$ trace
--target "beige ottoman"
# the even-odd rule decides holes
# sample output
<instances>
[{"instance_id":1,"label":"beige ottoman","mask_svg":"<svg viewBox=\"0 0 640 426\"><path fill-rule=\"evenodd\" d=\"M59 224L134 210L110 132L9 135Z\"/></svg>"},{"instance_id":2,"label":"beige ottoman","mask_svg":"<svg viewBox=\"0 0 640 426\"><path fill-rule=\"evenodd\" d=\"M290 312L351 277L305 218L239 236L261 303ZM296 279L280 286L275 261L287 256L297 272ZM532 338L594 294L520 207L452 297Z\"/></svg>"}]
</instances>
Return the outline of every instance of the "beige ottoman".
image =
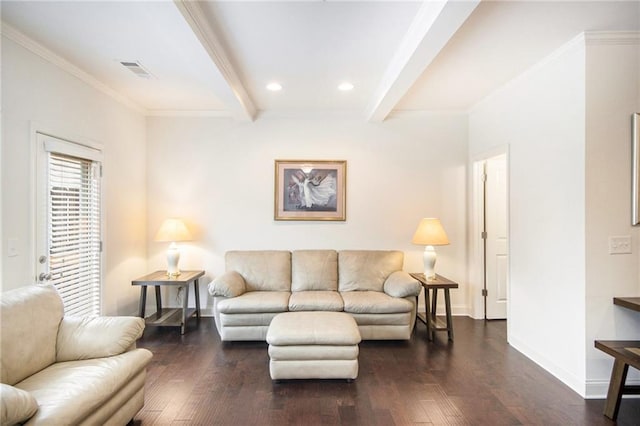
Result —
<instances>
[{"instance_id":1,"label":"beige ottoman","mask_svg":"<svg viewBox=\"0 0 640 426\"><path fill-rule=\"evenodd\" d=\"M284 379L355 379L358 374L358 347L361 337L356 323L351 315L339 312L313 312L290 312L279 314L272 320L268 330L266 339L269 344L270 368L270 375L273 380Z\"/></svg>"}]
</instances>

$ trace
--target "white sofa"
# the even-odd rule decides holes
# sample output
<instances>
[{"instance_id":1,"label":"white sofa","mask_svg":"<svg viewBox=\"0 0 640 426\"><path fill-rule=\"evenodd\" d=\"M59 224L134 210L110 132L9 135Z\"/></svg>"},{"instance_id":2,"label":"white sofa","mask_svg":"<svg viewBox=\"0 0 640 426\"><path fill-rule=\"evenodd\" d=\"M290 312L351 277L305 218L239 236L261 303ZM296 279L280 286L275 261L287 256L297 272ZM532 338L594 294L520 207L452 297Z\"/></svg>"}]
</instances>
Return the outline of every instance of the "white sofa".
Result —
<instances>
[{"instance_id":1,"label":"white sofa","mask_svg":"<svg viewBox=\"0 0 640 426\"><path fill-rule=\"evenodd\" d=\"M404 255L399 251L349 250L299 250L295 251L229 251L225 255L226 272L212 281L207 288L213 297L213 303L216 327L223 341L249 340L265 340L270 322L278 313L294 311L333 311L350 313L356 321L363 340L409 340L415 323L417 298L422 286L407 273L402 270Z\"/></svg>"},{"instance_id":2,"label":"white sofa","mask_svg":"<svg viewBox=\"0 0 640 426\"><path fill-rule=\"evenodd\" d=\"M145 324L140 317L97 317L93 318L63 317L63 302L54 286L31 285L3 293L0 299L0 374L1 424L52 425L126 425L143 406L146 367L153 356L147 349L136 349L136 341L142 334Z\"/></svg>"}]
</instances>

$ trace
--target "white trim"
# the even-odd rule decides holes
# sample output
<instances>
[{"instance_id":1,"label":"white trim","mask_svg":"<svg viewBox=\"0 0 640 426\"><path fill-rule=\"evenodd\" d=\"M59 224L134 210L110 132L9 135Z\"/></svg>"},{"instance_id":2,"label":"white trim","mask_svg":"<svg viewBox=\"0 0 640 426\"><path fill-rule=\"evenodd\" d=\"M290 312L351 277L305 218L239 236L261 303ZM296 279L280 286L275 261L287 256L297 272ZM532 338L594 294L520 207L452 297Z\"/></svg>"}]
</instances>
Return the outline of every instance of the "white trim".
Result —
<instances>
[{"instance_id":1,"label":"white trim","mask_svg":"<svg viewBox=\"0 0 640 426\"><path fill-rule=\"evenodd\" d=\"M587 45L629 45L640 44L640 31L590 31L585 33L585 41Z\"/></svg>"},{"instance_id":2,"label":"white trim","mask_svg":"<svg viewBox=\"0 0 640 426\"><path fill-rule=\"evenodd\" d=\"M484 301L481 292L482 287L477 285L483 282L483 258L481 231L481 224L484 220L482 208L483 202L479 189L481 185L477 172L478 165L491 158L506 154L507 178L507 218L508 252L511 252L509 201L510 175L510 156L508 144L502 144L480 153L475 154L470 157L468 168L470 177L469 188L471 188L470 197L469 223L468 250L469 265L468 272L468 287L470 295L470 316L475 319L484 319ZM511 282L509 265L508 287L507 292L511 293L510 288ZM510 317L510 303L507 302L507 321ZM507 323L507 335L509 330L509 323Z\"/></svg>"},{"instance_id":3,"label":"white trim","mask_svg":"<svg viewBox=\"0 0 640 426\"><path fill-rule=\"evenodd\" d=\"M95 89L109 96L124 105L142 114L146 114L146 110L127 97L119 93L78 67L27 36L12 26L3 21L0 24L1 34L16 43L50 63L58 67L64 71L76 77Z\"/></svg>"},{"instance_id":4,"label":"white trim","mask_svg":"<svg viewBox=\"0 0 640 426\"><path fill-rule=\"evenodd\" d=\"M227 110L148 110L146 116L149 117L211 117L228 118L233 117L232 113Z\"/></svg>"},{"instance_id":5,"label":"white trim","mask_svg":"<svg viewBox=\"0 0 640 426\"><path fill-rule=\"evenodd\" d=\"M35 121L29 121L31 139L29 156L32 167L30 175L30 186L32 205L30 209L30 237L32 251L31 268L31 276L34 283L38 283L37 274L38 244L37 239L38 211L38 168L42 160L39 147L39 136L52 137L80 146L93 151L99 151L100 155L104 155L103 144L81 136L76 136L59 128L55 128ZM101 233L102 245L100 275L100 312L103 313L105 308L105 260L107 256L107 246L105 242L107 221L106 208L106 174L103 160L99 160L102 165L100 209Z\"/></svg>"},{"instance_id":6,"label":"white trim","mask_svg":"<svg viewBox=\"0 0 640 426\"><path fill-rule=\"evenodd\" d=\"M568 386L579 395L585 399L585 381L575 376L551 360L539 353L522 341L513 337L509 339L509 344L525 356Z\"/></svg>"},{"instance_id":7,"label":"white trim","mask_svg":"<svg viewBox=\"0 0 640 426\"><path fill-rule=\"evenodd\" d=\"M182 0L174 0L174 3L222 76L228 85L228 92L224 94L220 94L222 99L226 102L228 107L234 112L234 116L240 120L251 121L255 119L257 111L238 74L231 63L222 43L209 23L205 14L197 2Z\"/></svg>"},{"instance_id":8,"label":"white trim","mask_svg":"<svg viewBox=\"0 0 640 426\"><path fill-rule=\"evenodd\" d=\"M458 109L442 110L437 110L393 110L388 114L387 119L392 118L405 118L436 116L467 116L468 114L467 110Z\"/></svg>"},{"instance_id":9,"label":"white trim","mask_svg":"<svg viewBox=\"0 0 640 426\"><path fill-rule=\"evenodd\" d=\"M103 162L103 154L101 150L97 150L88 146L51 137L43 133L38 133L46 138L43 140L44 146L44 150L48 152L53 152L62 153L73 156L99 162Z\"/></svg>"},{"instance_id":10,"label":"white trim","mask_svg":"<svg viewBox=\"0 0 640 426\"><path fill-rule=\"evenodd\" d=\"M586 390L584 398L587 399L605 399L607 395L608 391L609 384L609 380L586 380ZM627 379L625 383L626 386L640 386L640 379L631 380ZM640 398L640 395L624 395L623 398L633 398L635 399Z\"/></svg>"}]
</instances>

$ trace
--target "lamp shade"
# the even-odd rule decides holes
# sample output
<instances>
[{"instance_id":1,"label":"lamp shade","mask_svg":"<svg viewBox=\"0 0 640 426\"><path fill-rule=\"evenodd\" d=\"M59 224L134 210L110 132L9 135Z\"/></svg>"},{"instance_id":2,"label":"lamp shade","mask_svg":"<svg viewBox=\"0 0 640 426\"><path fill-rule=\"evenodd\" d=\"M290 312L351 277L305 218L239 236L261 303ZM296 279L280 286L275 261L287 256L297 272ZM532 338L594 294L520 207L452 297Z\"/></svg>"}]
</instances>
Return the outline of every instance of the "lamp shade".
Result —
<instances>
[{"instance_id":1,"label":"lamp shade","mask_svg":"<svg viewBox=\"0 0 640 426\"><path fill-rule=\"evenodd\" d=\"M165 242L188 241L193 239L191 234L182 220L174 218L169 218L164 221L156 234L154 240L156 241Z\"/></svg>"},{"instance_id":2,"label":"lamp shade","mask_svg":"<svg viewBox=\"0 0 640 426\"><path fill-rule=\"evenodd\" d=\"M413 236L412 240L412 244L433 246L438 245L448 245L449 241L445 231L439 219L435 218L423 218L420 222Z\"/></svg>"}]
</instances>

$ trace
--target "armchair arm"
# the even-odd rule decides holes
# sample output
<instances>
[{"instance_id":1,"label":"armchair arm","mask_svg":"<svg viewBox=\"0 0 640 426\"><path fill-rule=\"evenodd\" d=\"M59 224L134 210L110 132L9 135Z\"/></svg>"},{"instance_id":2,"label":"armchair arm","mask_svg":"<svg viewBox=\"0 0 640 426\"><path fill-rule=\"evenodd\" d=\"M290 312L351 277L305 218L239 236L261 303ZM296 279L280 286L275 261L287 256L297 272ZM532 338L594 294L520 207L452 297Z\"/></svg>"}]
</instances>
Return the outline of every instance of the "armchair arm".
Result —
<instances>
[{"instance_id":1,"label":"armchair arm","mask_svg":"<svg viewBox=\"0 0 640 426\"><path fill-rule=\"evenodd\" d=\"M208 290L211 296L236 297L246 292L246 286L244 278L237 271L228 271L216 278L208 285Z\"/></svg>"},{"instance_id":2,"label":"armchair arm","mask_svg":"<svg viewBox=\"0 0 640 426\"><path fill-rule=\"evenodd\" d=\"M24 423L36 413L38 409L38 403L32 394L24 390L2 383L0 386L0 403L1 407L0 412L0 420L2 425L12 425Z\"/></svg>"},{"instance_id":3,"label":"armchair arm","mask_svg":"<svg viewBox=\"0 0 640 426\"><path fill-rule=\"evenodd\" d=\"M112 356L120 354L135 346L136 340L141 337L146 324L142 318L134 317L94 317L90 318L78 317L66 317L62 319L58 332L56 351L56 362L97 358Z\"/></svg>"},{"instance_id":4,"label":"armchair arm","mask_svg":"<svg viewBox=\"0 0 640 426\"><path fill-rule=\"evenodd\" d=\"M398 297L419 296L421 289L421 284L405 271L395 271L386 280L383 288L385 293L393 297Z\"/></svg>"}]
</instances>

